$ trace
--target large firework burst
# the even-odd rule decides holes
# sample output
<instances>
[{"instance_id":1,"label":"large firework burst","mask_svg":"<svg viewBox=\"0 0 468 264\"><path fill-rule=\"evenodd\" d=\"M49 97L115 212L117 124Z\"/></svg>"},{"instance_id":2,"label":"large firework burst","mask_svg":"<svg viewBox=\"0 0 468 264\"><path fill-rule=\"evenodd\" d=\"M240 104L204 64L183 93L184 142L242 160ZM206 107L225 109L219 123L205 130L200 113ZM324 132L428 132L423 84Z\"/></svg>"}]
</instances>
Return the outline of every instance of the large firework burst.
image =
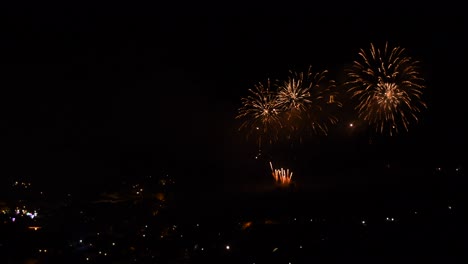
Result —
<instances>
[{"instance_id":1,"label":"large firework burst","mask_svg":"<svg viewBox=\"0 0 468 264\"><path fill-rule=\"evenodd\" d=\"M249 89L250 95L241 99L242 101L242 106L238 111L236 118L244 118L245 120L240 127L240 129L248 129L248 135L256 135L260 146L262 139L270 143L278 139L278 134L282 127L281 113L282 109L278 103L276 91L272 91L270 80L268 80L265 84L261 83L255 85L255 89Z\"/></svg>"},{"instance_id":2,"label":"large firework burst","mask_svg":"<svg viewBox=\"0 0 468 264\"><path fill-rule=\"evenodd\" d=\"M420 63L405 55L406 50L400 47L390 48L387 41L383 50L377 48L371 43L370 51L361 49L359 53L359 59L353 62L352 66L347 71L347 82L348 90L351 94L352 98L357 99L356 109L360 118L364 119L380 133L392 135L399 132L401 126L408 132L409 124L413 121L418 121L418 115L422 109L427 107L425 103L421 98L423 87L424 89L423 79L418 71L418 64Z\"/></svg>"},{"instance_id":3,"label":"large firework burst","mask_svg":"<svg viewBox=\"0 0 468 264\"><path fill-rule=\"evenodd\" d=\"M337 119L332 113L331 107L342 106L336 99L337 95L335 90L336 86L335 81L327 78L328 71L323 71L314 73L310 65L306 72L299 72L291 71L288 79L280 84L278 88L278 103L284 114L285 123L287 123L287 127L291 130L291 136L298 135L303 135L309 132L320 134L327 134L328 130L328 125L336 123Z\"/></svg>"}]
</instances>

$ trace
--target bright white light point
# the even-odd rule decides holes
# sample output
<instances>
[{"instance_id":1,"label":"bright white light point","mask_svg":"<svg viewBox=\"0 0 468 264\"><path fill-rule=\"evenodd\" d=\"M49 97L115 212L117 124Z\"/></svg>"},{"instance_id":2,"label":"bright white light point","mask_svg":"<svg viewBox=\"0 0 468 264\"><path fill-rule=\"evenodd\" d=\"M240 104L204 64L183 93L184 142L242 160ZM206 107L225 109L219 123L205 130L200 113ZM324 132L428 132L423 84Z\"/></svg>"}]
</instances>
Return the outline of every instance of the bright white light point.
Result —
<instances>
[{"instance_id":1,"label":"bright white light point","mask_svg":"<svg viewBox=\"0 0 468 264\"><path fill-rule=\"evenodd\" d=\"M353 123L351 123L350 122L349 127L353 127Z\"/></svg>"},{"instance_id":2,"label":"bright white light point","mask_svg":"<svg viewBox=\"0 0 468 264\"><path fill-rule=\"evenodd\" d=\"M259 130L259 127L256 127L257 130Z\"/></svg>"},{"instance_id":3,"label":"bright white light point","mask_svg":"<svg viewBox=\"0 0 468 264\"><path fill-rule=\"evenodd\" d=\"M452 206L448 206L448 209L451 210L452 208Z\"/></svg>"},{"instance_id":4,"label":"bright white light point","mask_svg":"<svg viewBox=\"0 0 468 264\"><path fill-rule=\"evenodd\" d=\"M364 221L361 221L362 224L366 224L366 221L362 220Z\"/></svg>"},{"instance_id":5,"label":"bright white light point","mask_svg":"<svg viewBox=\"0 0 468 264\"><path fill-rule=\"evenodd\" d=\"M113 242L112 245L115 246L115 242Z\"/></svg>"},{"instance_id":6,"label":"bright white light point","mask_svg":"<svg viewBox=\"0 0 468 264\"><path fill-rule=\"evenodd\" d=\"M230 246L228 245L226 245L226 249L229 250L230 248Z\"/></svg>"},{"instance_id":7,"label":"bright white light point","mask_svg":"<svg viewBox=\"0 0 468 264\"><path fill-rule=\"evenodd\" d=\"M79 243L82 243L82 240L79 240Z\"/></svg>"},{"instance_id":8,"label":"bright white light point","mask_svg":"<svg viewBox=\"0 0 468 264\"><path fill-rule=\"evenodd\" d=\"M302 249L302 245L300 245L299 248Z\"/></svg>"},{"instance_id":9,"label":"bright white light point","mask_svg":"<svg viewBox=\"0 0 468 264\"><path fill-rule=\"evenodd\" d=\"M201 248L202 252L204 249L205 248Z\"/></svg>"},{"instance_id":10,"label":"bright white light point","mask_svg":"<svg viewBox=\"0 0 468 264\"><path fill-rule=\"evenodd\" d=\"M87 256L86 260L89 261L89 258Z\"/></svg>"}]
</instances>

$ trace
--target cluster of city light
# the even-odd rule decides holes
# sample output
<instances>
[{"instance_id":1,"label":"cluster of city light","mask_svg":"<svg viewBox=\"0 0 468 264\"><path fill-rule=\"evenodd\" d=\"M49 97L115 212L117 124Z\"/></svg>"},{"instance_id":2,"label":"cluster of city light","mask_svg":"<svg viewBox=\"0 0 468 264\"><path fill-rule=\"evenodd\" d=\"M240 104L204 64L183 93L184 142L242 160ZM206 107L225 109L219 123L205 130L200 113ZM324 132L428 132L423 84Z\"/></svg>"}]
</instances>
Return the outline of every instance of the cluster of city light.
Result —
<instances>
[{"instance_id":1,"label":"cluster of city light","mask_svg":"<svg viewBox=\"0 0 468 264\"><path fill-rule=\"evenodd\" d=\"M1 211L3 215L8 215L11 221L11 222L15 222L18 218L19 217L28 217L29 219L33 219L37 217L38 215L37 209L32 211L27 210L25 206L23 206L23 208L16 207L15 209L11 211L10 209L6 208Z\"/></svg>"},{"instance_id":2,"label":"cluster of city light","mask_svg":"<svg viewBox=\"0 0 468 264\"><path fill-rule=\"evenodd\" d=\"M36 217L37 217L38 214L36 210L33 210L33 212L31 212L23 208L24 209L19 209L18 206L15 210L15 214L18 215L24 215L30 217L32 219Z\"/></svg>"},{"instance_id":3,"label":"cluster of city light","mask_svg":"<svg viewBox=\"0 0 468 264\"><path fill-rule=\"evenodd\" d=\"M87 235L85 239L81 238L70 242L69 246L78 251L83 251L82 258L86 261L94 261L104 257L115 257L115 254L119 252L113 249L119 244L129 248L131 252L136 252L140 248L138 245L125 241L119 240L120 242L109 240L113 242L102 240L105 239L101 232L98 232L91 235ZM161 228L161 232L157 235L152 229L153 227L148 224L141 225L135 229L135 236L141 243L147 239L151 239L159 236L159 239L183 239L184 236L176 224L168 224L157 228ZM154 252L151 257L151 259L155 259L158 253ZM151 252L150 248L146 246L146 253ZM133 255L134 261L138 261L137 255ZM196 227L200 227L198 223Z\"/></svg>"},{"instance_id":4,"label":"cluster of city light","mask_svg":"<svg viewBox=\"0 0 468 264\"><path fill-rule=\"evenodd\" d=\"M159 216L163 208L167 206L170 189L176 182L167 174L159 177L146 176L138 181L127 184L127 190L123 192L106 192L101 194L101 198L93 202L99 204L121 204L126 201L132 201L132 206L139 206L145 204L150 206L145 208L148 210L147 215L150 221L154 221L154 217ZM107 246L102 247L105 238L102 234L107 233L107 235L116 235L103 230L96 233L88 234L85 239L79 239L77 244L76 242L70 242L70 247L83 252L82 258L87 262L98 261L103 258L113 257L119 253ZM145 224L132 227L127 231L127 235L133 232L133 237L138 241L142 242L153 239L166 239L183 238L183 234L177 231L177 225L163 225L154 228L149 224ZM119 240L116 242L111 240L114 247L117 244L124 245L129 248L131 252L138 252L139 246L128 242ZM157 250L152 253L150 249L146 249L152 260L157 257ZM128 256L134 261L139 261L141 256L134 255Z\"/></svg>"},{"instance_id":5,"label":"cluster of city light","mask_svg":"<svg viewBox=\"0 0 468 264\"><path fill-rule=\"evenodd\" d=\"M231 230L226 233L226 229L219 229L211 224L205 225L210 229L206 234L199 223L189 222L190 228L185 227L185 222L173 222L155 225L158 221L151 223L151 217L149 222L141 222L126 231L126 237L122 238L118 232L109 231L106 226L86 234L80 233L80 237L74 237L67 241L66 247L70 247L75 252L80 254L79 258L91 262L105 261L105 258L121 256L121 248L129 248L129 252L134 252L128 257L140 262L143 258L140 250L145 250L146 258L155 258L150 261L157 262L157 257L161 255L157 248L152 248L149 243L155 239L168 240L183 240L185 245L194 245L193 250L187 249L186 254L190 257L197 256L208 257L212 254L217 254L221 252L227 257L242 251L244 247L233 238ZM301 213L299 216L291 215L287 218L274 218L269 217L262 219L247 217L237 221L237 225L231 228L247 235L256 229L258 225L271 226L296 224L317 225L333 221L325 217L317 216L306 216ZM413 209L399 213L393 212L386 212L375 218L357 214L348 218L356 228L366 228L383 224L395 227L399 225L414 222L412 218L426 215L423 208ZM295 254L294 249L309 250L309 244L303 240L292 240L293 247L272 243L270 250L271 254ZM280 168L276 170L270 161L270 168L276 183L282 186L290 186L293 173L288 169ZM2 208L0 212L6 217L10 215L21 215L32 218L37 216L37 212L30 211L23 207ZM36 253L44 257L54 256L59 250L38 243L34 249ZM449 202L442 209L447 214L454 215L462 209L454 203ZM33 232L49 232L48 227L35 224L29 224L24 227ZM311 239L323 241L334 239L325 232ZM452 169L458 175L465 172L460 166ZM445 167L434 167L436 173L448 171ZM137 188L145 188L149 192L151 188L141 183ZM207 242L206 236L214 235L217 239L207 239L212 242ZM135 185L129 185L128 189L133 190ZM80 214L87 214L87 212L80 209ZM141 247L142 243L147 243L145 247ZM5 224L17 225L19 223L10 223ZM258 261L257 256L252 256Z\"/></svg>"},{"instance_id":6,"label":"cluster of city light","mask_svg":"<svg viewBox=\"0 0 468 264\"><path fill-rule=\"evenodd\" d=\"M15 181L13 185L14 186L21 187L27 189L29 187L31 187L31 183L29 182L25 182Z\"/></svg>"},{"instance_id":7,"label":"cluster of city light","mask_svg":"<svg viewBox=\"0 0 468 264\"><path fill-rule=\"evenodd\" d=\"M333 224L335 220L320 216L295 216L291 215L287 218L279 217L277 219L273 218L255 219L257 220L245 219L241 222L238 222L235 228L247 236L256 229L263 229L263 226L272 225L277 225L282 227L296 225L301 225L300 232L306 232L308 226L320 226L328 223ZM378 218L370 219L367 217L352 214L348 218L345 214L343 217L347 218L357 230L363 230L360 228L368 228L369 226L386 224L389 228L394 228L401 224L405 224L415 222L412 218L417 217L418 211L414 209L409 209L409 211L403 211L398 214L392 213L385 213ZM196 240L194 242L193 251L199 255L209 257L210 253L219 254L219 249L224 249L224 253L228 255L233 251L242 252L243 246L236 246L236 241L223 240L229 242L229 244L213 239L211 245L205 243L201 243ZM272 242L270 246L272 256L279 253L289 255L292 261L284 263L296 263L293 256L298 252L295 250L305 250L310 249L310 243L302 238L290 241L286 246L282 243ZM324 232L312 232L312 236L307 235L307 239L318 240L324 243L335 239ZM261 258L265 257L265 255L255 256L249 255L251 263L261 262ZM449 205L445 212L453 210L453 206ZM373 229L369 229L363 234L368 234ZM291 230L299 230L294 228Z\"/></svg>"},{"instance_id":8,"label":"cluster of city light","mask_svg":"<svg viewBox=\"0 0 468 264\"><path fill-rule=\"evenodd\" d=\"M134 189L134 193L137 195L139 195L143 193L144 189L142 187L141 189L139 184L136 184L131 187Z\"/></svg>"}]
</instances>

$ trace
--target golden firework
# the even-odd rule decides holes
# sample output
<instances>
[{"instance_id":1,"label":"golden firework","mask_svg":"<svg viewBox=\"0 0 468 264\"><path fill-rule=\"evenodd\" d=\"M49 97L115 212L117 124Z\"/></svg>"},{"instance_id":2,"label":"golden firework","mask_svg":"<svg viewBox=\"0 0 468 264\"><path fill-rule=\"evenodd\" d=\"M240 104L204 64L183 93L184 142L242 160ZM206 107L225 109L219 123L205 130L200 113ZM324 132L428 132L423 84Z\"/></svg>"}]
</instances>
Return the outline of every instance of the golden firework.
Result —
<instances>
[{"instance_id":1,"label":"golden firework","mask_svg":"<svg viewBox=\"0 0 468 264\"><path fill-rule=\"evenodd\" d=\"M337 123L337 118L333 115L331 107L341 106L341 103L335 100L337 96L335 80L327 79L328 71L323 71L314 73L310 65L307 71L301 72L290 71L289 78L278 87L278 102L285 116L284 117L292 136L299 135L300 138L309 132L326 135L328 132L328 125Z\"/></svg>"},{"instance_id":2,"label":"golden firework","mask_svg":"<svg viewBox=\"0 0 468 264\"><path fill-rule=\"evenodd\" d=\"M274 177L276 183L280 186L285 187L289 186L292 182L292 178L293 172L288 169L281 168L279 169L274 169L271 161L270 163L270 167L272 172L272 176Z\"/></svg>"},{"instance_id":3,"label":"golden firework","mask_svg":"<svg viewBox=\"0 0 468 264\"><path fill-rule=\"evenodd\" d=\"M245 119L239 129L248 129L248 136L253 134L257 136L258 143L261 144L263 138L270 143L278 139L278 134L282 126L281 113L282 110L278 103L276 92L271 89L270 79L265 84L261 83L255 85L255 89L249 89L250 95L241 99L242 101L242 106L238 111L236 118L243 118Z\"/></svg>"},{"instance_id":4,"label":"golden firework","mask_svg":"<svg viewBox=\"0 0 468 264\"><path fill-rule=\"evenodd\" d=\"M418 115L422 109L427 107L421 97L424 87L424 80L421 76L418 70L419 62L414 60L410 57L405 55L405 49L400 47L390 48L387 41L383 49L378 49L372 43L369 51L361 49L359 53L359 60L354 61L352 65L347 71L347 80L345 84L347 85L352 98L357 100L357 104L355 108L358 112L358 116L366 121L380 133L392 135L399 132L401 126L408 132L409 124L413 121L418 121Z\"/></svg>"}]
</instances>

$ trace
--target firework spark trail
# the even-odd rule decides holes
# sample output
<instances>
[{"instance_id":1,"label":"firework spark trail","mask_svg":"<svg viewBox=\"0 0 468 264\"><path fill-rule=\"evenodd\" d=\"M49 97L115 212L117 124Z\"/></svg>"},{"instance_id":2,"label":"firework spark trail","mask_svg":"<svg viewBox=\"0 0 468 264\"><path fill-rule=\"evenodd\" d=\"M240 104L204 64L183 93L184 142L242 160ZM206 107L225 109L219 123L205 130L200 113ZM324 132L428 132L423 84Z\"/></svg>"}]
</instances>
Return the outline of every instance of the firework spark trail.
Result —
<instances>
[{"instance_id":1,"label":"firework spark trail","mask_svg":"<svg viewBox=\"0 0 468 264\"><path fill-rule=\"evenodd\" d=\"M348 92L351 92L351 97L358 100L356 108L359 117L364 119L380 133L387 133L391 135L398 132L401 125L407 132L409 129L409 124L413 121L418 121L417 115L422 109L427 107L424 101L421 98L423 88L424 90L423 80L418 71L418 61L404 55L405 49L400 47L396 47L390 50L387 41L383 50L376 48L373 43L368 52L360 48L359 56L359 60L354 61L352 67L348 70L347 75L348 79L345 84L349 86Z\"/></svg>"},{"instance_id":2,"label":"firework spark trail","mask_svg":"<svg viewBox=\"0 0 468 264\"><path fill-rule=\"evenodd\" d=\"M278 139L278 135L279 131L282 127L282 123L280 115L282 110L280 108L278 104L276 92L272 91L270 85L270 81L269 79L265 85L261 83L255 86L255 90L249 89L250 94L248 97L242 98L242 106L239 110L236 118L246 118L239 129L248 128L250 134L258 133L258 140L260 146L262 137L267 139L271 143Z\"/></svg>"},{"instance_id":3,"label":"firework spark trail","mask_svg":"<svg viewBox=\"0 0 468 264\"><path fill-rule=\"evenodd\" d=\"M286 169L286 170L282 168L278 169L274 169L271 160L270 163L270 167L272 171L272 174L274 178L276 183L280 184L282 186L286 186L291 185L293 172L289 171L289 169Z\"/></svg>"},{"instance_id":4,"label":"firework spark trail","mask_svg":"<svg viewBox=\"0 0 468 264\"><path fill-rule=\"evenodd\" d=\"M261 83L255 85L255 89L249 89L250 95L241 99L242 105L238 110L238 114L235 119L245 119L238 130L247 129L248 132L247 136L253 135L257 136L259 148L263 142L270 144L281 139L289 141L290 139L302 141L303 137L308 134L323 134L327 135L329 124L336 124L337 119L333 114L334 107L341 107L341 103L337 100L337 94L335 81L328 78L328 71L314 73L310 65L308 70L303 72L298 72L290 71L289 78L285 81L275 80L275 83L268 80L265 84Z\"/></svg>"},{"instance_id":5,"label":"firework spark trail","mask_svg":"<svg viewBox=\"0 0 468 264\"><path fill-rule=\"evenodd\" d=\"M340 107L341 103L335 100L337 93L334 89L336 86L334 81L327 78L328 71L323 71L314 73L311 66L304 72L298 72L290 71L289 78L278 87L278 102L281 108L286 115L284 120L287 120L292 133L303 132L311 129L313 133L322 133L326 135L328 132L328 125L337 123L337 118L331 114L330 106L336 106Z\"/></svg>"}]
</instances>

